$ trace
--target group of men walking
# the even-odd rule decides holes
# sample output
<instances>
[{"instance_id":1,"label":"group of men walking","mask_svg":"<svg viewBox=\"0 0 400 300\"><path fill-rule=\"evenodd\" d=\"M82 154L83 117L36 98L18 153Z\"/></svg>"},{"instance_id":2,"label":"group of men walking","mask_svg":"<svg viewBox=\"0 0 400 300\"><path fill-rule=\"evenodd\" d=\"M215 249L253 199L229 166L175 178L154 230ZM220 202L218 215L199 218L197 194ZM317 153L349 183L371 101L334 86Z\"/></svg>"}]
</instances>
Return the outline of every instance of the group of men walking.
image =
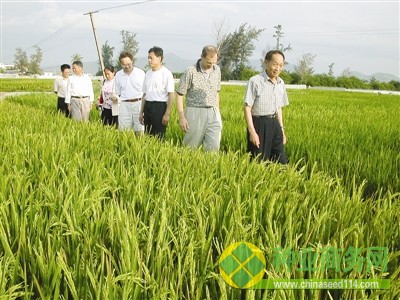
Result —
<instances>
[{"instance_id":1,"label":"group of men walking","mask_svg":"<svg viewBox=\"0 0 400 300\"><path fill-rule=\"evenodd\" d=\"M137 136L144 133L164 139L175 96L175 86L172 72L163 65L163 50L159 47L152 47L148 52L148 61L150 68L146 73L133 65L134 59L130 52L122 52L118 58L122 69L115 73L113 66L105 68L106 79L102 87L100 101L103 106L102 120L104 124L115 125L122 130L132 129ZM184 132L183 144L193 148L202 148L207 151L218 151L220 147L222 124L220 109L221 72L218 64L218 49L213 46L204 46L199 61L187 68L180 78L176 91L176 103L180 127ZM253 158L276 161L286 165L287 157L284 148L286 137L284 132L282 107L289 104L284 82L279 76L283 69L285 61L284 54L276 49L267 53L264 63L265 71L249 79L244 98L244 116L247 126L247 138L248 150ZM58 96L58 110L76 120L88 121L91 107L94 101L93 87L89 76L83 73L83 65L79 60L72 63L73 76L68 76L69 65L61 65L62 76L54 81L54 91ZM118 116L118 121L112 119Z\"/></svg>"}]
</instances>

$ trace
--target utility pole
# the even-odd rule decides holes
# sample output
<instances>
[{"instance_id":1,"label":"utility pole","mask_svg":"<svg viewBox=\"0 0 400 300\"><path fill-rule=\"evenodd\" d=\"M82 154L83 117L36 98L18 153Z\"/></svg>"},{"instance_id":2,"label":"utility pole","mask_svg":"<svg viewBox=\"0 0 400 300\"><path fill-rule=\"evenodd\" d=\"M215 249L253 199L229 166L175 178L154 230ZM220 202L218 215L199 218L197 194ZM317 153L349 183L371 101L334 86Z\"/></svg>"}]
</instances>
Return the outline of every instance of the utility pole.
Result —
<instances>
[{"instance_id":1,"label":"utility pole","mask_svg":"<svg viewBox=\"0 0 400 300\"><path fill-rule=\"evenodd\" d=\"M105 80L104 68L104 64L102 55L100 46L99 46L96 33L94 24L93 19L93 14L99 12L97 11L92 11L94 12L89 12L83 15L89 15L90 17L91 22L94 36L97 50L99 59L102 72L103 77Z\"/></svg>"}]
</instances>

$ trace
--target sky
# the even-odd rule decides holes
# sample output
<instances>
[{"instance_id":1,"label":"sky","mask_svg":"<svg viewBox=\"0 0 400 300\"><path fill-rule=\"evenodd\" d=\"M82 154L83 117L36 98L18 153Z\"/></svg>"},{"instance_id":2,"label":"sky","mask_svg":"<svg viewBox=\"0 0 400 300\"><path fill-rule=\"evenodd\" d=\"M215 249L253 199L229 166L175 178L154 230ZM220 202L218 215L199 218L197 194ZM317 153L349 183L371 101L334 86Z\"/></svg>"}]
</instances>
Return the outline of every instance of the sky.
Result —
<instances>
[{"instance_id":1,"label":"sky","mask_svg":"<svg viewBox=\"0 0 400 300\"><path fill-rule=\"evenodd\" d=\"M42 68L71 62L72 56L76 53L81 54L84 63L98 60L98 56L89 12L93 12L92 17L99 45L107 43L114 48L115 57L121 48L121 31L125 30L134 33L139 44L138 57L147 57L147 50L153 46L163 47L166 60L170 52L182 58L196 61L200 56L203 46L217 43L217 28L221 27L224 34L235 32L242 23L257 29L264 29L256 41L252 59L261 59L267 50L273 49L276 43L274 26L281 25L283 30L282 46L290 45L292 50L285 53L287 62L295 66L305 54L315 55L313 67L316 74L327 73L332 62L335 76L339 76L344 70L356 71L368 75L379 72L392 74L400 78L400 1L323 1L168 1L164 0L142 1L48 1L32 0L28 1L8 0L0 0L1 15L0 62L6 64L13 64L16 48L21 48L30 56L35 52L34 45L38 45L43 52Z\"/></svg>"}]
</instances>

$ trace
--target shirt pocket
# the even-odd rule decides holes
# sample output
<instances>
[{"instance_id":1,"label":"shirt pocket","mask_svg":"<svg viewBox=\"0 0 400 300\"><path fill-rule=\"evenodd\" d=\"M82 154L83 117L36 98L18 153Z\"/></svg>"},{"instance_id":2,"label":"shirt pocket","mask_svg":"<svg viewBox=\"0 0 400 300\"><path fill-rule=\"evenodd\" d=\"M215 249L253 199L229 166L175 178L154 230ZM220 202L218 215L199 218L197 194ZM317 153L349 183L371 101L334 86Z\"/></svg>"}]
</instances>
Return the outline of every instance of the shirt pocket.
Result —
<instances>
[{"instance_id":1,"label":"shirt pocket","mask_svg":"<svg viewBox=\"0 0 400 300\"><path fill-rule=\"evenodd\" d=\"M278 104L282 105L283 103L284 91L282 87L280 86L279 86L274 89L274 95L276 99L277 104Z\"/></svg>"}]
</instances>

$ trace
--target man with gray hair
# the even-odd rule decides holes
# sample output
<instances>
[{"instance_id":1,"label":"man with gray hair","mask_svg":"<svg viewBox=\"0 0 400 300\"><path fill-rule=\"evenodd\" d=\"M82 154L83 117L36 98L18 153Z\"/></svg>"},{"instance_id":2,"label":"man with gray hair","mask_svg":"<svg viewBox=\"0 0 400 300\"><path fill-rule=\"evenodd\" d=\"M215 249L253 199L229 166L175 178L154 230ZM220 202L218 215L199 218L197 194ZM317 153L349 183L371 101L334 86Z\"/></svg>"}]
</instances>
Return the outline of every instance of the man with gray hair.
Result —
<instances>
[{"instance_id":1,"label":"man with gray hair","mask_svg":"<svg viewBox=\"0 0 400 300\"><path fill-rule=\"evenodd\" d=\"M179 116L179 123L181 128L185 133L183 144L193 148L198 148L201 146L207 151L218 151L220 146L222 123L219 107L219 95L221 79L221 71L217 64L218 54L217 48L209 45L204 47L200 58L195 65L190 66L182 75L177 90L177 108ZM186 108L184 111L183 102L183 96L186 96Z\"/></svg>"},{"instance_id":2,"label":"man with gray hair","mask_svg":"<svg viewBox=\"0 0 400 300\"><path fill-rule=\"evenodd\" d=\"M282 51L276 50L271 50L266 54L264 64L265 70L261 73L250 78L247 85L244 100L244 116L247 126L247 136L248 152L250 152L252 158L256 158L261 161L276 161L283 164L287 164L288 160L284 147L286 143L286 137L284 129L283 116L282 108L289 104L285 83L280 77L280 75L284 68L285 62L285 57Z\"/></svg>"}]
</instances>

